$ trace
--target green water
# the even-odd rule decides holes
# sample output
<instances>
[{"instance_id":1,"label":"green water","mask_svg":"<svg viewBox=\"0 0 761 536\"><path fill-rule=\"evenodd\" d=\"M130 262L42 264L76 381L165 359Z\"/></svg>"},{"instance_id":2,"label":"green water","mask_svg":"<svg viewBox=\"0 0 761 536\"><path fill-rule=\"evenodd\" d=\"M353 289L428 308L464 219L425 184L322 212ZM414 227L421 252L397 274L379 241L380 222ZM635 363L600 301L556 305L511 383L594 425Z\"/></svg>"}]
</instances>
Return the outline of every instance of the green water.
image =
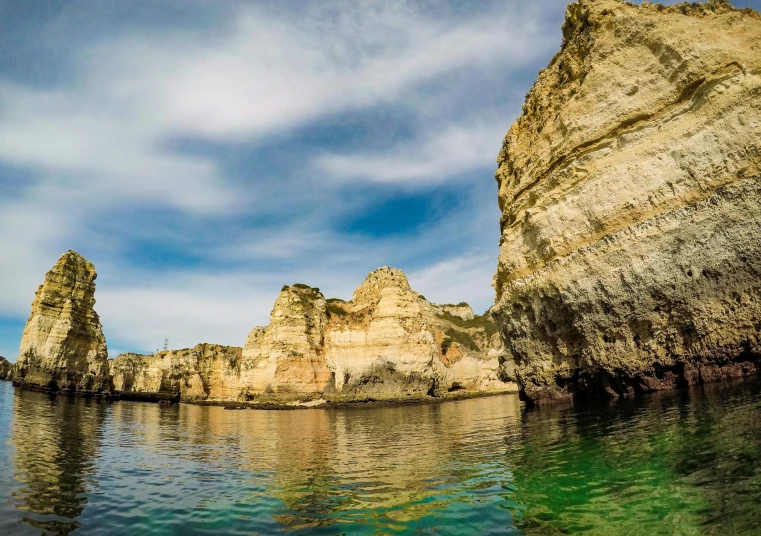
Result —
<instances>
[{"instance_id":1,"label":"green water","mask_svg":"<svg viewBox=\"0 0 761 536\"><path fill-rule=\"evenodd\" d=\"M669 534L761 535L761 420L761 388L756 380L583 407L527 411L514 395L432 405L365 409L274 411L228 411L220 408L72 399L16 390L0 381L0 534L275 534L553 534L646 535Z\"/></svg>"}]
</instances>

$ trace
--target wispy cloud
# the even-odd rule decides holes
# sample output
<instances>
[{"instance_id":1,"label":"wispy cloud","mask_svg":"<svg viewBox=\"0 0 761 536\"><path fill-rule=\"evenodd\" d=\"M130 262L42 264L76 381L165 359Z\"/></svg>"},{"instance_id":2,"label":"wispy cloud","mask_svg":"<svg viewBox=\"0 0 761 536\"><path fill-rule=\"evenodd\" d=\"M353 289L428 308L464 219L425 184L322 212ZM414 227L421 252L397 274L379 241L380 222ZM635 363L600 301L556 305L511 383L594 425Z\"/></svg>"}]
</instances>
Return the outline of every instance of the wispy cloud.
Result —
<instances>
[{"instance_id":1,"label":"wispy cloud","mask_svg":"<svg viewBox=\"0 0 761 536\"><path fill-rule=\"evenodd\" d=\"M488 300L494 261L478 253L495 241L497 225L483 219L494 210L492 170L497 149L511 119L506 111L520 106L513 94L516 69L538 70L560 40L555 18L548 38L547 5L562 11L561 1L488 3L467 10L459 2L432 8L426 3L351 2L339 0L325 3L258 2L226 5L210 23L174 24L148 30L120 26L94 35L58 35L55 44L66 50L37 58L42 69L66 56L67 75L43 85L33 85L29 78L0 70L0 167L21 173L0 173L0 236L0 314L25 319L36 287L59 255L71 246L95 261L99 271L97 308L115 348L150 350L167 335L175 344L190 345L203 340L239 345L252 325L265 322L280 285L300 281L321 286L328 294L348 296L370 270L385 263L412 269L420 291L439 301ZM340 223L375 208L377 188L430 189L462 181L473 194L462 196L469 204L403 238L344 232ZM347 149L350 133L341 130L343 118L351 118L361 128L369 112L406 117L409 130L388 148L368 141ZM197 264L176 262L155 273L142 264L159 244L170 241ZM278 162L245 160L239 152L271 149L284 157ZM331 124L331 135L315 141L303 133ZM45 44L52 24L28 30ZM457 270L473 283L457 283ZM512 101L495 103L503 93Z\"/></svg>"},{"instance_id":2,"label":"wispy cloud","mask_svg":"<svg viewBox=\"0 0 761 536\"><path fill-rule=\"evenodd\" d=\"M342 155L333 154L318 156L314 165L325 172L328 177L346 180L365 180L384 183L403 183L410 186L443 182L476 169L494 167L494 160L499 148L501 138L505 133L504 121L495 121L494 124L459 124L451 125L438 132L430 132L420 140L410 140L385 151L364 152Z\"/></svg>"}]
</instances>

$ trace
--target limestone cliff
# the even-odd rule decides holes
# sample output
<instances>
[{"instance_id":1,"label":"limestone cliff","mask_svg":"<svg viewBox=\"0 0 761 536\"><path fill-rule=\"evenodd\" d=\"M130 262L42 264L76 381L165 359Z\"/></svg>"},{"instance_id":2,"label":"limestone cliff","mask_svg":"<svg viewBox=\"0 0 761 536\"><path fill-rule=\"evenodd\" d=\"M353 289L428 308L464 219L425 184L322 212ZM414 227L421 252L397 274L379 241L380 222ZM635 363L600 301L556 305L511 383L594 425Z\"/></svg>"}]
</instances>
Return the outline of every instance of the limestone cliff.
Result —
<instances>
[{"instance_id":1,"label":"limestone cliff","mask_svg":"<svg viewBox=\"0 0 761 536\"><path fill-rule=\"evenodd\" d=\"M196 402L210 400L226 401L240 399L240 380L241 348L229 347L207 344L199 344L193 348L180 350L159 352L154 355L122 354L109 362L115 393L124 398L164 399L189 402Z\"/></svg>"},{"instance_id":2,"label":"limestone cliff","mask_svg":"<svg viewBox=\"0 0 761 536\"><path fill-rule=\"evenodd\" d=\"M73 250L64 253L53 268L46 274L44 283L39 287L32 305L32 311L23 333L13 380L14 385L53 391L72 392L84 394L107 394L111 389L107 358L107 348L97 313L93 310L96 273L93 265Z\"/></svg>"},{"instance_id":3,"label":"limestone cliff","mask_svg":"<svg viewBox=\"0 0 761 536\"><path fill-rule=\"evenodd\" d=\"M498 377L502 347L494 325L487 319L470 323L431 304L411 289L405 276L400 270L384 267L373 272L355 291L351 302L334 302L325 336L326 361L331 373L331 381L326 392L327 399L343 401L421 398L428 396L440 396L459 390L475 392L510 390L514 386L501 382Z\"/></svg>"},{"instance_id":4,"label":"limestone cliff","mask_svg":"<svg viewBox=\"0 0 761 536\"><path fill-rule=\"evenodd\" d=\"M159 353L154 356L126 354L117 357L110 365L115 391L122 396L136 398L288 405L376 401L420 400L425 398L497 392L515 392L518 386L505 380L504 351L494 322L488 317L476 317L466 320L429 303L412 289L402 271L383 267L373 272L356 290L351 301L326 300L319 289L300 284L283 287L274 305L268 326L253 328L243 349L208 345L200 345L192 349Z\"/></svg>"},{"instance_id":5,"label":"limestone cliff","mask_svg":"<svg viewBox=\"0 0 761 536\"><path fill-rule=\"evenodd\" d=\"M723 0L666 7L646 3L641 6L615 0L581 0L568 5L561 48L529 92L520 117L509 130L498 158L499 205L502 211L499 265L494 280L498 298L494 310L515 365L514 375L534 400L565 398L584 392L606 392L615 395L705 381L757 371L761 342L761 16L750 10L736 10Z\"/></svg>"},{"instance_id":6,"label":"limestone cliff","mask_svg":"<svg viewBox=\"0 0 761 536\"><path fill-rule=\"evenodd\" d=\"M242 381L246 386L248 398L255 398L257 393L272 401L319 399L330 377L324 355L324 334L328 319L326 302L319 289L300 284L283 287L274 305L270 318L270 324L265 328L257 327L252 330L243 349Z\"/></svg>"},{"instance_id":7,"label":"limestone cliff","mask_svg":"<svg viewBox=\"0 0 761 536\"><path fill-rule=\"evenodd\" d=\"M8 381L12 380L13 370L13 365L3 357L0 355L0 380L4 380Z\"/></svg>"}]
</instances>

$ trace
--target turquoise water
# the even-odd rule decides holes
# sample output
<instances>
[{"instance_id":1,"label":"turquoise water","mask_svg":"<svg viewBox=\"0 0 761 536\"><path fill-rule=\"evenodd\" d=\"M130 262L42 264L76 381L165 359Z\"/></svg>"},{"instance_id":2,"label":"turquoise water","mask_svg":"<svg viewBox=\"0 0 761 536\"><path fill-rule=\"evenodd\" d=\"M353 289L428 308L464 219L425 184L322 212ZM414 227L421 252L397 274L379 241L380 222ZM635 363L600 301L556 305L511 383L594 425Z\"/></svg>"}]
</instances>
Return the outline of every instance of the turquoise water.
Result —
<instances>
[{"instance_id":1,"label":"turquoise water","mask_svg":"<svg viewBox=\"0 0 761 536\"><path fill-rule=\"evenodd\" d=\"M0 381L0 534L274 534L551 534L648 535L667 534L761 534L761 390L756 380L583 407L526 410L514 395L430 405L363 409L275 411L230 411L214 407L83 400L19 391Z\"/></svg>"}]
</instances>

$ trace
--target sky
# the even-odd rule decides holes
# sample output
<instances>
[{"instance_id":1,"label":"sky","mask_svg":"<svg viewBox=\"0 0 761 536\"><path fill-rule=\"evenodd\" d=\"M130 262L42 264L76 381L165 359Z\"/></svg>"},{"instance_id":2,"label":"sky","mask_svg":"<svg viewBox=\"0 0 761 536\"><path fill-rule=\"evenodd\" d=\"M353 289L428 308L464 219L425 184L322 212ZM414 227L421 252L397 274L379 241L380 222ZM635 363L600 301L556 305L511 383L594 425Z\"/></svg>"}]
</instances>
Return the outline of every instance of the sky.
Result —
<instances>
[{"instance_id":1,"label":"sky","mask_svg":"<svg viewBox=\"0 0 761 536\"><path fill-rule=\"evenodd\" d=\"M273 303L283 284L304 283L320 288L326 296L347 299L372 269L386 265L404 270L413 288L435 303L469 302L478 314L493 305L492 279L498 254L499 216L494 175L498 150L539 70L547 65L559 47L566 2L561 0L441 1L309 1L85 0L74 2L30 0L0 3L0 354L14 362L35 291L61 254L73 248L95 264L97 272L96 306L111 354L156 351L168 337L170 349L189 347L202 342L242 346L251 327L267 324ZM761 0L734 1L735 6L761 8Z\"/></svg>"}]
</instances>

